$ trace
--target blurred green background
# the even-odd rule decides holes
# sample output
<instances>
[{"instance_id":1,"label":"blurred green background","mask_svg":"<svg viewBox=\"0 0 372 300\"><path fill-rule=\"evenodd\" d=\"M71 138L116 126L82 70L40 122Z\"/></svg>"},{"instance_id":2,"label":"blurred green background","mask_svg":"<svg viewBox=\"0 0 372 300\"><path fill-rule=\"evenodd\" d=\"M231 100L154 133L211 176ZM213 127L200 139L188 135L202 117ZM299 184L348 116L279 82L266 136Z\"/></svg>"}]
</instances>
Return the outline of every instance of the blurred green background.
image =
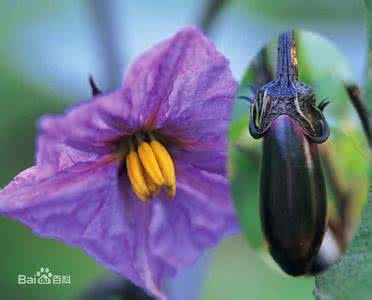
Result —
<instances>
[{"instance_id":1,"label":"blurred green background","mask_svg":"<svg viewBox=\"0 0 372 300\"><path fill-rule=\"evenodd\" d=\"M19 172L33 164L36 121L44 113L60 112L70 104L90 97L90 92L87 81L88 74L93 74L103 91L119 85L127 64L143 50L188 24L200 24L209 1L124 1L14 1L0 1L0 98L2 102L0 109L0 183L2 187ZM319 101L327 96L332 102L326 111L332 130L329 146L341 183L345 189L350 190L356 203L355 216L359 214L366 196L368 165L367 146L362 133L360 124L343 87L343 81L354 82L362 85L366 60L366 40L365 17L362 1L311 1L286 0L282 1L237 1L227 1L208 29L208 33L217 46L230 60L234 75L239 82L245 77L241 93L253 78L245 76L248 65L261 47L272 40L279 32L290 27L301 28L322 33L327 39L305 32L298 34L301 79L314 86ZM314 286L313 278L292 278L281 273L263 250L258 211L258 180L260 144L248 137L246 130L248 119L248 104L241 100L236 100L234 110L234 119L230 132L230 163L233 191L246 238L241 236L226 239L218 248L207 255L200 264L186 271L174 282L168 283L173 299L282 299L313 299L312 291ZM36 238L28 228L13 221L0 217L1 246L0 251L0 299L75 299L97 279L113 275L84 254L80 249L72 249L56 241ZM71 284L62 286L18 286L17 274L33 275L41 267L47 267L55 274L71 275ZM269 52L273 61L275 44L271 42ZM199 277L205 278L199 292L199 282L193 282Z\"/></svg>"}]
</instances>

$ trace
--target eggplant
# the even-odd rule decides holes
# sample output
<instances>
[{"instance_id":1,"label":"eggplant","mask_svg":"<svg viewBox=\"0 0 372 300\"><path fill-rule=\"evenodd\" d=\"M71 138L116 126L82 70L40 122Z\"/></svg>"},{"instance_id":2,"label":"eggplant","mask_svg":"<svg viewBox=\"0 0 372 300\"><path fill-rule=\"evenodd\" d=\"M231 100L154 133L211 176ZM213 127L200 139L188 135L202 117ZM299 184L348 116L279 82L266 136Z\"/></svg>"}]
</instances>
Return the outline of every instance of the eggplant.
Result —
<instances>
[{"instance_id":1,"label":"eggplant","mask_svg":"<svg viewBox=\"0 0 372 300\"><path fill-rule=\"evenodd\" d=\"M263 152L261 170L260 209L262 228L269 245L269 251L274 259L286 273L295 276L308 273L321 245L325 229L326 209L326 192L317 145L310 143L302 132L301 127L290 116L282 115L273 121L269 133L263 138Z\"/></svg>"},{"instance_id":2,"label":"eggplant","mask_svg":"<svg viewBox=\"0 0 372 300\"><path fill-rule=\"evenodd\" d=\"M327 103L322 101L317 107L313 89L305 83L298 80L297 52L293 32L287 32L280 35L278 43L278 58L276 78L259 89L251 103L249 131L253 138L263 138L263 150L260 185L260 211L262 228L272 257L286 273L295 276L307 274L312 272L324 236L326 225L327 206L325 185L317 146L327 140L330 133L329 127L323 114L323 110Z\"/></svg>"}]
</instances>

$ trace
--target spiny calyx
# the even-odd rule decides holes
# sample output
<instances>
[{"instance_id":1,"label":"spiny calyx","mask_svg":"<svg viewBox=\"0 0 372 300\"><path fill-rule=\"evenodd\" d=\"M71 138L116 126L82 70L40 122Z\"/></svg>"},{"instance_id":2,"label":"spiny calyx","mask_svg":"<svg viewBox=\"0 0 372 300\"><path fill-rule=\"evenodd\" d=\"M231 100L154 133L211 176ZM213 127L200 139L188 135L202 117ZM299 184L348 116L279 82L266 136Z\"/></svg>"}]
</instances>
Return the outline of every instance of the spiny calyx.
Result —
<instances>
[{"instance_id":1,"label":"spiny calyx","mask_svg":"<svg viewBox=\"0 0 372 300\"><path fill-rule=\"evenodd\" d=\"M293 32L287 32L280 35L278 42L278 49L276 78L259 89L251 104L250 114L249 131L254 138L259 138L268 133L272 123L275 119L282 115L288 115L299 124L303 132L311 143L321 144L326 141L329 136L330 132L327 122L322 111L328 102L322 102L317 107L315 96L311 87L298 80L298 69L297 50Z\"/></svg>"},{"instance_id":2,"label":"spiny calyx","mask_svg":"<svg viewBox=\"0 0 372 300\"><path fill-rule=\"evenodd\" d=\"M166 148L151 134L141 135L143 134L137 134L130 138L129 139L129 150L126 155L126 164L127 174L133 190L139 199L143 201L147 201L151 199L159 193L163 187L166 189L167 195L171 198L175 198L176 188L176 180L174 163Z\"/></svg>"},{"instance_id":3,"label":"spiny calyx","mask_svg":"<svg viewBox=\"0 0 372 300\"><path fill-rule=\"evenodd\" d=\"M255 138L259 138L265 135L274 120L281 115L288 115L294 119L301 127L304 133L312 143L322 143L329 137L329 128L322 112L328 102L322 102L316 106L316 100L312 88L299 81L290 82L289 85L282 85L280 80L274 80L260 88L252 102L250 114L250 123L249 128L251 135Z\"/></svg>"}]
</instances>

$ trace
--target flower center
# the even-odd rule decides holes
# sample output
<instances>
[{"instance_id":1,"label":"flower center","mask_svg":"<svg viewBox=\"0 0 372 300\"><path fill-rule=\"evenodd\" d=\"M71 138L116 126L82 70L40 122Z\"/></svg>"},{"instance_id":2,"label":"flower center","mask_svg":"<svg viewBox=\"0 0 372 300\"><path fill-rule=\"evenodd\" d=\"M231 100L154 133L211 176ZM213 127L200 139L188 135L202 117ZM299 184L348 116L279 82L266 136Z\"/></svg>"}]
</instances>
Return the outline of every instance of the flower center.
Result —
<instances>
[{"instance_id":1,"label":"flower center","mask_svg":"<svg viewBox=\"0 0 372 300\"><path fill-rule=\"evenodd\" d=\"M139 199L143 201L147 201L151 199L159 193L165 187L167 194L170 198L174 198L176 191L176 182L174 162L167 150L151 133L145 134L138 133L129 138L129 150L126 155L126 164L127 174L132 187L132 189Z\"/></svg>"}]
</instances>

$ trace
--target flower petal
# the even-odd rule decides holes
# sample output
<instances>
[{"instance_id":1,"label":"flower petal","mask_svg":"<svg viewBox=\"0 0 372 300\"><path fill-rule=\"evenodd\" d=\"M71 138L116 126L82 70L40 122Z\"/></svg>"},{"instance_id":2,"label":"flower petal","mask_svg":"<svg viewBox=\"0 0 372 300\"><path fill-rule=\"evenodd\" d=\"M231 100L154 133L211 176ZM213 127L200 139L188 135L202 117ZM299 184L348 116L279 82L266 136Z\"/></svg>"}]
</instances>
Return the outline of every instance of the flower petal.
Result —
<instances>
[{"instance_id":1,"label":"flower petal","mask_svg":"<svg viewBox=\"0 0 372 300\"><path fill-rule=\"evenodd\" d=\"M81 246L86 252L107 267L125 276L160 299L165 299L160 287L164 277L174 275L179 267L189 265L205 250L214 245L225 236L238 230L226 176L227 129L233 97L237 86L228 68L228 62L200 32L193 28L188 28L156 46L140 57L130 69L121 89L111 93L100 95L67 111L63 115L43 117L40 122L40 133L37 144L37 165L19 174L7 187L0 191L0 213L19 220L29 226L39 235L58 238L68 244ZM175 138L179 142L169 146L170 154L175 162L177 182L177 191L174 200L169 200L163 192L149 203L143 203L137 199L130 187L126 174L119 175L119 162L112 159L113 141L144 129L157 129L159 134Z\"/></svg>"},{"instance_id":2,"label":"flower petal","mask_svg":"<svg viewBox=\"0 0 372 300\"><path fill-rule=\"evenodd\" d=\"M30 227L38 236L56 238L72 246L79 246L99 262L112 270L121 274L161 299L165 298L160 289L163 277L158 270L154 271L152 266L153 262L148 258L147 241L147 228L146 215L150 207L135 199L133 193L127 189L129 182L120 183L117 178L125 180L128 178L118 177L118 166L116 162L105 164L88 162L75 165L46 179L39 175L38 167L31 168L21 173L6 187L0 191L0 214L16 219Z\"/></svg>"},{"instance_id":3,"label":"flower petal","mask_svg":"<svg viewBox=\"0 0 372 300\"><path fill-rule=\"evenodd\" d=\"M174 147L170 150L172 158L179 164L188 164L205 171L218 174L222 176L227 176L227 145L222 146L227 143L227 138L223 138L225 139L221 139L221 144L202 147L196 147L193 149L190 147L179 148Z\"/></svg>"},{"instance_id":4,"label":"flower petal","mask_svg":"<svg viewBox=\"0 0 372 300\"><path fill-rule=\"evenodd\" d=\"M187 141L191 144L199 146L211 144L217 145L224 137L220 132L226 127L229 120L233 97L236 91L237 83L233 78L226 59L216 50L214 46L201 32L194 28L188 28L181 31L173 37L159 44L146 52L137 59L126 75L123 86L123 91L131 100L132 114L147 127L160 129L162 133L177 137L181 140Z\"/></svg>"},{"instance_id":5,"label":"flower petal","mask_svg":"<svg viewBox=\"0 0 372 300\"><path fill-rule=\"evenodd\" d=\"M206 172L190 166L182 165L178 165L177 174L177 180L178 180L176 197L171 201L166 200L154 202L149 232L149 248L152 254L156 257L164 264L175 269L189 265L194 262L197 257L206 250L215 245L226 236L232 234L237 233L239 229L228 186L228 181L224 176Z\"/></svg>"},{"instance_id":6,"label":"flower petal","mask_svg":"<svg viewBox=\"0 0 372 300\"><path fill-rule=\"evenodd\" d=\"M129 108L130 104L121 90L114 92L97 96L91 101L86 101L68 109L63 115L49 115L42 117L39 123L40 133L37 143L37 155L36 159L38 164L50 164L54 170L60 170L71 165L76 162L90 161L112 152L112 146L110 142L120 137L133 133L137 126L132 119Z\"/></svg>"},{"instance_id":7,"label":"flower petal","mask_svg":"<svg viewBox=\"0 0 372 300\"><path fill-rule=\"evenodd\" d=\"M41 235L54 236L72 245L77 244L83 232L101 205L111 181L116 173L117 166L113 164L80 163L71 167L48 178L44 177L39 167L37 166L30 168L19 174L10 184L0 191L0 213L13 217L28 225L36 232Z\"/></svg>"}]
</instances>

